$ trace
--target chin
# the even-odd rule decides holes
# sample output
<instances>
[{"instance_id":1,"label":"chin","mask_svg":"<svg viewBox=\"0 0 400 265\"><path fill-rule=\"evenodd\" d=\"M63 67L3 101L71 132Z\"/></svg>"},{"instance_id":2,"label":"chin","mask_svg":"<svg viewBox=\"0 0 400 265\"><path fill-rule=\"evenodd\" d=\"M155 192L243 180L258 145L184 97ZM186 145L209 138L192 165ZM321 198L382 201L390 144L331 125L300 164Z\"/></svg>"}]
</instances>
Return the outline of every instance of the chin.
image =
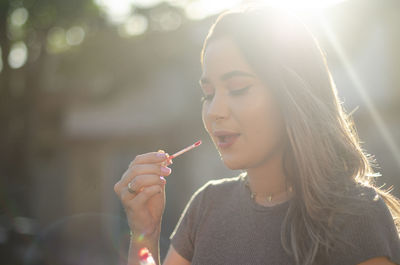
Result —
<instances>
[{"instance_id":1,"label":"chin","mask_svg":"<svg viewBox=\"0 0 400 265\"><path fill-rule=\"evenodd\" d=\"M229 165L225 163L225 166L231 170L243 170L244 168L245 167L234 165Z\"/></svg>"},{"instance_id":2,"label":"chin","mask_svg":"<svg viewBox=\"0 0 400 265\"><path fill-rule=\"evenodd\" d=\"M221 156L221 159L226 167L232 170L242 170L246 168L247 168L243 160L235 159L227 157Z\"/></svg>"}]
</instances>

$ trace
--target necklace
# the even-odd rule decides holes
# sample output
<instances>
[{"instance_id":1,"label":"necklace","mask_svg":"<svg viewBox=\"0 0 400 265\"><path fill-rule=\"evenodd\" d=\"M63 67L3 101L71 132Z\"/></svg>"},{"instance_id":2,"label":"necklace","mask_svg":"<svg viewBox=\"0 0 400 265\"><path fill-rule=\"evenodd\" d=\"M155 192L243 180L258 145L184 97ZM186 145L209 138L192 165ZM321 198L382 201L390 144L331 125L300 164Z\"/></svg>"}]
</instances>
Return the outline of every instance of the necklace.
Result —
<instances>
[{"instance_id":1,"label":"necklace","mask_svg":"<svg viewBox=\"0 0 400 265\"><path fill-rule=\"evenodd\" d=\"M293 192L293 190L292 186L290 186L286 189L284 193L276 194L269 194L266 192L253 192L250 187L249 181L247 176L245 180L245 185L249 190L251 194L251 199L254 200L255 200L256 196L259 195L264 195L265 198L266 196L266 202L271 203L274 196L275 199L277 195L285 195L284 197L286 197ZM282 196L278 196L280 197Z\"/></svg>"}]
</instances>

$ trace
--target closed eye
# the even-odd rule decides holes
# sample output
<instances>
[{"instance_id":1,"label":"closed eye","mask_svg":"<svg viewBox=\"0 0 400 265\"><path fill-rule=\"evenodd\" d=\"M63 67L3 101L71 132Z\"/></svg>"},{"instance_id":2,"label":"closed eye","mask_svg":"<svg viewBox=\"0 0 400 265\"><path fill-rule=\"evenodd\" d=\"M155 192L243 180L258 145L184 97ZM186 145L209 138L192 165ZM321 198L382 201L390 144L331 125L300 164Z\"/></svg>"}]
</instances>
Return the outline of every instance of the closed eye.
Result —
<instances>
[{"instance_id":1,"label":"closed eye","mask_svg":"<svg viewBox=\"0 0 400 265\"><path fill-rule=\"evenodd\" d=\"M230 92L231 95L241 95L247 92L248 90L251 86L248 86L240 89L232 90Z\"/></svg>"},{"instance_id":2,"label":"closed eye","mask_svg":"<svg viewBox=\"0 0 400 265\"><path fill-rule=\"evenodd\" d=\"M238 96L243 94L246 93L251 86L248 86L240 89L232 90L231 89L229 93L234 96ZM212 100L212 99L214 96L214 94L210 94L208 95L204 95L201 99L202 104L203 102Z\"/></svg>"}]
</instances>

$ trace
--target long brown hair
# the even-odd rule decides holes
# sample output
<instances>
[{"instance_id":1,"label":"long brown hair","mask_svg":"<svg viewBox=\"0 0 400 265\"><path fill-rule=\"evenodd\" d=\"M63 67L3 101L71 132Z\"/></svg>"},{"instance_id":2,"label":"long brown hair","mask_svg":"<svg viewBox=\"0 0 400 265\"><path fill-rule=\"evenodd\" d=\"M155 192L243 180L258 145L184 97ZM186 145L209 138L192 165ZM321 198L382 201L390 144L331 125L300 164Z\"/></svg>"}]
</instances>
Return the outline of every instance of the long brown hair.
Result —
<instances>
[{"instance_id":1,"label":"long brown hair","mask_svg":"<svg viewBox=\"0 0 400 265\"><path fill-rule=\"evenodd\" d=\"M340 216L344 214L362 214L368 210L360 206L363 197L354 196L354 187L365 186L373 188L383 199L390 210L398 230L400 233L400 204L398 199L385 190L375 187L374 180L373 160L361 148L351 117L346 114L338 98L336 89L320 47L306 26L293 16L281 10L269 8L248 8L223 13L212 26L205 41L201 55L202 65L205 51L209 42L220 37L229 37L236 43L249 63L275 95L284 117L288 142L284 158L285 174L293 185L297 199L292 201L282 227L281 240L286 251L294 256L296 263L308 265L320 263L329 254L329 250L341 243L346 243L338 235Z\"/></svg>"}]
</instances>

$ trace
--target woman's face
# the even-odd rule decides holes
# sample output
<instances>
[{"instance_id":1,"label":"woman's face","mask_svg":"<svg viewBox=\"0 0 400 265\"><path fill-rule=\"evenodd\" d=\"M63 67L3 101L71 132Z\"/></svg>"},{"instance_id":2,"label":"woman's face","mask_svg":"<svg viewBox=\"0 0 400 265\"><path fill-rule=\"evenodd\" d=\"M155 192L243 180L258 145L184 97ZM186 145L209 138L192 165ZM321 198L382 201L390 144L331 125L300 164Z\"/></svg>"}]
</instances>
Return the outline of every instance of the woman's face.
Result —
<instances>
[{"instance_id":1,"label":"woman's face","mask_svg":"<svg viewBox=\"0 0 400 265\"><path fill-rule=\"evenodd\" d=\"M204 56L203 69L203 75L200 81L205 100L203 104L202 115L204 126L218 150L226 166L231 169L247 169L259 166L268 162L273 156L281 154L284 135L284 124L277 103L268 87L261 82L250 65L246 61L236 44L228 38L220 38L209 43Z\"/></svg>"}]
</instances>

